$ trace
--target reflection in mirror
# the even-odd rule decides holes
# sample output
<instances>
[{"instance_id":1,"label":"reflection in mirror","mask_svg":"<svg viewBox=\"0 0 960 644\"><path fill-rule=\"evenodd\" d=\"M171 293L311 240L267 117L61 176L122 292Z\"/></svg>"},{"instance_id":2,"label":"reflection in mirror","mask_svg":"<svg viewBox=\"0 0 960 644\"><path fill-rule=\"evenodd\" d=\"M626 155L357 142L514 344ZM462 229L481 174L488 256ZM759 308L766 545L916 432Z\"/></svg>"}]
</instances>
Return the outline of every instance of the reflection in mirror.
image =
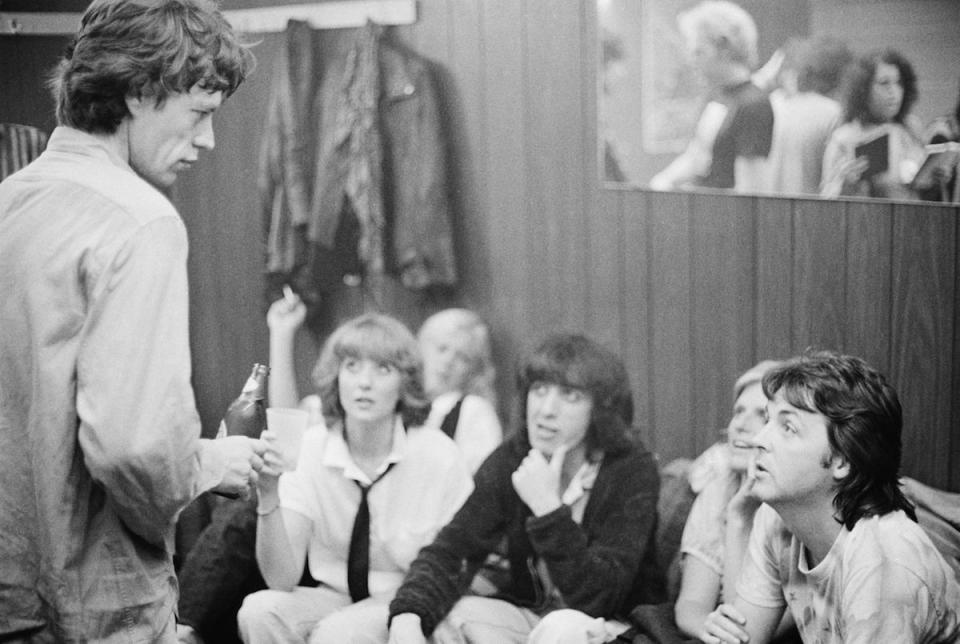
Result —
<instances>
[{"instance_id":1,"label":"reflection in mirror","mask_svg":"<svg viewBox=\"0 0 960 644\"><path fill-rule=\"evenodd\" d=\"M865 0L636 0L597 0L599 73L597 95L600 175L607 186L636 186L657 189L728 189L743 193L873 197L953 201L957 196L957 139L957 58L960 40L955 38L960 14L949 0L921 3ZM905 51L873 55L890 42L904 43ZM867 18L880 25L864 30Z\"/></svg>"}]
</instances>

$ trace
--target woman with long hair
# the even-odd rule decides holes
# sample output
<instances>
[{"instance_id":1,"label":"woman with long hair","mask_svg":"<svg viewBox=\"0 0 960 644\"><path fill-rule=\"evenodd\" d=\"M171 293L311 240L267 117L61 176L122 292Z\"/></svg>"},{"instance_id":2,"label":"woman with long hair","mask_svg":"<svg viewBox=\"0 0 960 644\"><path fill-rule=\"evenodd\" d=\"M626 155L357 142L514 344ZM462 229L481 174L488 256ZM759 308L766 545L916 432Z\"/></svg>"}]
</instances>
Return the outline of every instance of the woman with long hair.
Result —
<instances>
[{"instance_id":1,"label":"woman with long hair","mask_svg":"<svg viewBox=\"0 0 960 644\"><path fill-rule=\"evenodd\" d=\"M897 51L888 49L860 57L851 67L845 84L844 99L844 123L833 132L824 154L821 195L831 197L844 195L912 199L918 198L910 185L926 154L910 112L918 96L916 75L910 62ZM865 145L873 142L878 151L876 155L868 154Z\"/></svg>"}]
</instances>

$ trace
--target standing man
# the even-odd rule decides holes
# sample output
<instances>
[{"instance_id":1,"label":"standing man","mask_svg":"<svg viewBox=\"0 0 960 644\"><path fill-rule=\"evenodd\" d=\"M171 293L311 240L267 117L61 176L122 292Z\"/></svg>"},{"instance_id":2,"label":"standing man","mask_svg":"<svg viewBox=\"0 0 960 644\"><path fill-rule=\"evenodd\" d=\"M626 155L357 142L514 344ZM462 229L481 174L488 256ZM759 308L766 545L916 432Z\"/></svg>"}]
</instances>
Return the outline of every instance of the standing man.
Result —
<instances>
[{"instance_id":1,"label":"standing man","mask_svg":"<svg viewBox=\"0 0 960 644\"><path fill-rule=\"evenodd\" d=\"M265 444L245 436L203 441L190 383L186 229L174 208L160 192L214 144L211 118L221 102L237 88L252 65L252 57L210 0L94 0L51 80L59 124L41 158L0 184L0 494L0 640L24 642L77 641L175 641L176 580L171 558L175 520L181 509L204 490L239 493L256 480Z\"/></svg>"},{"instance_id":2,"label":"standing man","mask_svg":"<svg viewBox=\"0 0 960 644\"><path fill-rule=\"evenodd\" d=\"M960 582L915 519L913 509L899 487L902 414L896 393L881 375L858 358L822 351L797 358L763 376L763 388L768 400L766 426L753 440L758 450L750 469L753 496L769 505L758 508L734 602L721 605L707 618L701 638L705 642L768 643L785 608L789 607L804 642L862 644L886 642L960 642Z\"/></svg>"},{"instance_id":3,"label":"standing man","mask_svg":"<svg viewBox=\"0 0 960 644\"><path fill-rule=\"evenodd\" d=\"M650 187L655 190L687 189L693 186L732 189L740 193L760 191L765 185L766 171L765 163L771 146L774 120L773 110L768 97L752 80L752 73L757 63L757 29L752 16L740 6L728 0L705 0L678 15L677 20L690 61L703 78L710 92L687 148L666 167L651 179Z\"/></svg>"}]
</instances>

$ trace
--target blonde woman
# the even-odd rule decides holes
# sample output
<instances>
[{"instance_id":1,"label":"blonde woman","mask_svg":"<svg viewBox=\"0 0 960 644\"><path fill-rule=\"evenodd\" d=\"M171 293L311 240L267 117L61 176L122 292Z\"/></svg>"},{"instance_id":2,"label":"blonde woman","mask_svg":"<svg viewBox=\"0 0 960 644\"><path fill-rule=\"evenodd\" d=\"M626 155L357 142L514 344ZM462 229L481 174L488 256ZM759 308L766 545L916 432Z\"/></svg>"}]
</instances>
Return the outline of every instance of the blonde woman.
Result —
<instances>
[{"instance_id":1,"label":"blonde woman","mask_svg":"<svg viewBox=\"0 0 960 644\"><path fill-rule=\"evenodd\" d=\"M449 308L433 314L421 325L418 338L424 361L424 387L427 397L432 401L430 417L426 423L438 426L461 448L471 470L475 471L502 440L502 428L495 409L494 377L495 373L491 355L488 327L475 312L461 308Z\"/></svg>"},{"instance_id":2,"label":"blonde woman","mask_svg":"<svg viewBox=\"0 0 960 644\"><path fill-rule=\"evenodd\" d=\"M268 446L263 473L258 482L256 560L269 588L246 597L238 614L239 631L244 642L299 641L386 642L388 605L417 553L451 517L473 489L471 476L459 451L449 439L434 428L423 426L429 405L422 389L422 362L415 338L400 321L382 314L364 314L340 326L325 343L314 371L324 424L306 432L296 469L281 475L283 460L270 429L262 435ZM305 562L317 586L300 584Z\"/></svg>"}]
</instances>

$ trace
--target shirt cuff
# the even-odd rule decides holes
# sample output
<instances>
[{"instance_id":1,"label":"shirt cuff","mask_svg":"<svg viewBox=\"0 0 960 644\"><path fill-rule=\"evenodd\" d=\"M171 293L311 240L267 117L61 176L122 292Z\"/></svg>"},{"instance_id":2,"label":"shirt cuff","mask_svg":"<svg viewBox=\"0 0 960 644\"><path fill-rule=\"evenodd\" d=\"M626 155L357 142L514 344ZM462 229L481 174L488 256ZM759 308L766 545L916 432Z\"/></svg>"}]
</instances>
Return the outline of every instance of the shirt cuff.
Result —
<instances>
[{"instance_id":1,"label":"shirt cuff","mask_svg":"<svg viewBox=\"0 0 960 644\"><path fill-rule=\"evenodd\" d=\"M227 462L226 457L215 440L207 439L199 439L199 446L198 455L200 472L198 479L196 495L205 492L219 485L222 481L226 472Z\"/></svg>"}]
</instances>

